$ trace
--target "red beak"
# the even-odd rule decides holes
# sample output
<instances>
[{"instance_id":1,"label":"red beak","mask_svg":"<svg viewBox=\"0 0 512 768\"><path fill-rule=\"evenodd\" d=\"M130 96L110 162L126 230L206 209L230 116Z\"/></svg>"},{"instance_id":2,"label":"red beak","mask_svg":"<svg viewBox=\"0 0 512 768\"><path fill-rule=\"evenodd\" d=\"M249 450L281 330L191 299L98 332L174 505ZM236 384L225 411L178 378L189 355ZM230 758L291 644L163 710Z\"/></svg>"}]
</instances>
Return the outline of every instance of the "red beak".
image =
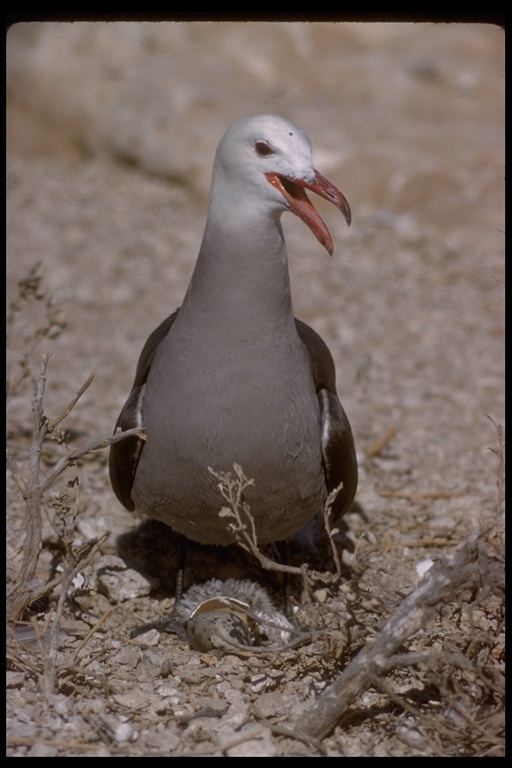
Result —
<instances>
[{"instance_id":1,"label":"red beak","mask_svg":"<svg viewBox=\"0 0 512 768\"><path fill-rule=\"evenodd\" d=\"M304 190L306 188L314 192L325 199L332 202L343 214L349 226L351 222L351 213L349 205L343 194L330 182L316 170L313 182L307 182L302 179L291 179L275 173L266 173L267 180L280 191L288 202L291 210L305 222L331 256L333 252L333 243L332 238L324 222L312 204Z\"/></svg>"}]
</instances>

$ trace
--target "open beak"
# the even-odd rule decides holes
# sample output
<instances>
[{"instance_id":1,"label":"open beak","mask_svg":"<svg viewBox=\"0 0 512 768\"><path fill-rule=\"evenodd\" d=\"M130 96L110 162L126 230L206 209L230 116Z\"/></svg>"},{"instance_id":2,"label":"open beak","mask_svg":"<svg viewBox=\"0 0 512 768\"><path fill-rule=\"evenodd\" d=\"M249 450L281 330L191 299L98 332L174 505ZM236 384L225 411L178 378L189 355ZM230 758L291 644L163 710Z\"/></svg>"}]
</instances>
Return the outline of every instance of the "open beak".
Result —
<instances>
[{"instance_id":1,"label":"open beak","mask_svg":"<svg viewBox=\"0 0 512 768\"><path fill-rule=\"evenodd\" d=\"M314 170L314 179L311 183L301 179L292 179L276 173L266 173L267 180L281 192L287 201L292 211L305 222L320 242L332 257L333 251L333 243L332 238L324 222L310 201L304 189L306 188L333 203L343 214L349 226L351 222L351 213L349 205L343 194L330 182L317 171Z\"/></svg>"}]
</instances>

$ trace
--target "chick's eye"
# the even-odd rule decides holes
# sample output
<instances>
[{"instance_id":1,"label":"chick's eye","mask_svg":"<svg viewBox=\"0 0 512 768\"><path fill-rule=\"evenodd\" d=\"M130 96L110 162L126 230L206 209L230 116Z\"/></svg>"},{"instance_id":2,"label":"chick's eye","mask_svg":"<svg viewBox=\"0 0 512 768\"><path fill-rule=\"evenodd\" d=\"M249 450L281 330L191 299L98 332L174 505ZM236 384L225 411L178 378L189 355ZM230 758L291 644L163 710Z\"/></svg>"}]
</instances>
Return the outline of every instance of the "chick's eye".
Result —
<instances>
[{"instance_id":1,"label":"chick's eye","mask_svg":"<svg viewBox=\"0 0 512 768\"><path fill-rule=\"evenodd\" d=\"M259 156L264 157L274 154L273 150L269 144L263 141L257 141L255 144L255 148L256 152Z\"/></svg>"}]
</instances>

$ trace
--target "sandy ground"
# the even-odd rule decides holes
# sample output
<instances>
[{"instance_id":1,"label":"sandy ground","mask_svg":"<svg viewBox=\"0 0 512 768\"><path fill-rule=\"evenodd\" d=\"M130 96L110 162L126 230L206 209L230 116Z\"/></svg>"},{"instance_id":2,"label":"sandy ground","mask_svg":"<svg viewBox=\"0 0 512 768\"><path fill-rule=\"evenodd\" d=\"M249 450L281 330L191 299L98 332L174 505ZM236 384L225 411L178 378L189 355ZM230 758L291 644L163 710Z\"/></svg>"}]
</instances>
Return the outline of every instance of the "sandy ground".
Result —
<instances>
[{"instance_id":1,"label":"sandy ground","mask_svg":"<svg viewBox=\"0 0 512 768\"><path fill-rule=\"evenodd\" d=\"M44 405L50 420L60 414L92 371L96 378L64 423L71 443L46 442L42 466L45 473L65 451L110 433L130 387L137 357L150 331L182 301L202 236L213 151L230 121L257 112L278 112L310 133L317 168L345 193L354 214L350 230L328 204L318 206L333 236L336 252L331 260L299 220L284 216L295 313L322 333L336 360L340 394L355 432L361 475L356 508L347 514L339 548L345 550L343 582L316 591L317 602L302 608L302 623L329 631L303 647L270 657L198 652L173 634L153 633L133 641L130 629L170 612L175 542L122 509L109 488L106 452L89 456L62 476L47 494L42 553L36 579L48 583L62 559L56 493L67 493L76 516L71 536L75 548L109 532L86 575L88 586L76 591L64 612L53 694L42 695L46 653L35 643L11 648L8 684L8 756L238 754L272 756L318 754L318 747L297 737L303 715L418 581L418 564L453 552L474 529L496 522L497 489L496 424L504 424L504 32L495 26L379 24L189 24L18 25L8 35L8 423L8 445L26 477L33 391L42 352L50 353ZM500 599L492 593L477 610L467 601L445 606L438 619L413 637L407 649L429 653L456 652L474 665L469 683L453 660L399 669L383 687L371 686L322 744L328 755L409 756L502 754L502 632ZM242 554L195 552L186 587L214 576L252 578L272 590L276 585ZM22 500L8 472L8 578L16 581L25 526ZM20 299L20 285L39 262L37 290ZM42 634L58 588L35 615ZM106 618L81 651L77 647L104 614ZM325 541L316 553L300 553L318 567ZM127 570L115 553L133 558ZM295 735L284 736L276 726L285 724ZM79 491L66 485L77 476Z\"/></svg>"}]
</instances>

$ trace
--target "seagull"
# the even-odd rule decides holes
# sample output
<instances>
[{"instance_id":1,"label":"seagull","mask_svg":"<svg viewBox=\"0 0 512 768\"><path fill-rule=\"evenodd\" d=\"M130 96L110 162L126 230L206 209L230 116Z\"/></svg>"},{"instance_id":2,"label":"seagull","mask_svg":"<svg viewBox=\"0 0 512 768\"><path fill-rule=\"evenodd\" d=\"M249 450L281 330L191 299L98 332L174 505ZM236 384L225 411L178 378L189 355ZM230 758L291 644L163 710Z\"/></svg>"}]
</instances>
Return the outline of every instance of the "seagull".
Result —
<instances>
[{"instance_id":1,"label":"seagull","mask_svg":"<svg viewBox=\"0 0 512 768\"><path fill-rule=\"evenodd\" d=\"M331 256L333 252L332 236L305 191L313 192L335 205L350 225L351 211L343 194L314 168L309 135L279 115L261 114L237 121L228 128L216 150L206 224L198 257L182 306L163 321L149 337L140 356L132 389L117 421L115 431L142 428L146 439L132 436L111 445L109 463L111 483L116 496L125 507L165 523L180 536L203 544L226 546L236 542L233 531L219 512L225 505L212 472L229 472L237 463L254 484L244 490L244 500L249 506L258 544L287 541L322 509L330 492L341 486L333 505L332 520L339 519L351 505L357 489L357 463L351 426L337 394L335 365L327 345L311 327L293 316L287 254L280 216L290 210L306 224Z\"/></svg>"}]
</instances>

